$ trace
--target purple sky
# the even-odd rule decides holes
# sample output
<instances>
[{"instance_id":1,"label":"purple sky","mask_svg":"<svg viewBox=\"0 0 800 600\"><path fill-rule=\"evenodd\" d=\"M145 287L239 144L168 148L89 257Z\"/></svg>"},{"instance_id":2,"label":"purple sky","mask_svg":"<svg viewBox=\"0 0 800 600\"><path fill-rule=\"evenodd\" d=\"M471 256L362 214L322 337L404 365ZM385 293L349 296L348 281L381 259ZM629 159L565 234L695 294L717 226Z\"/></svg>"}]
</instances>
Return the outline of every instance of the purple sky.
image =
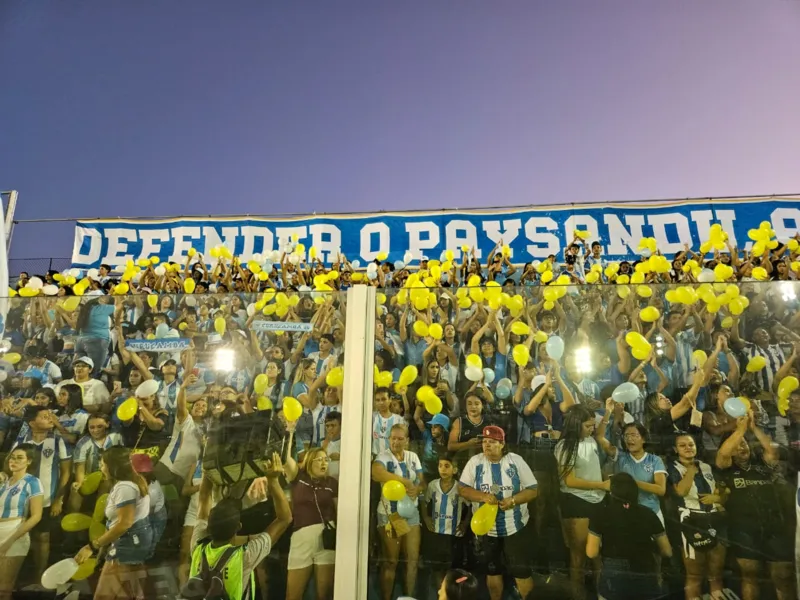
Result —
<instances>
[{"instance_id":1,"label":"purple sky","mask_svg":"<svg viewBox=\"0 0 800 600\"><path fill-rule=\"evenodd\" d=\"M0 6L0 189L20 190L17 218L298 212L489 206L800 191L800 2L793 0L601 0L470 0L290 2L191 0L112 2L4 0ZM15 232L12 257L70 256L73 225L20 225Z\"/></svg>"}]
</instances>

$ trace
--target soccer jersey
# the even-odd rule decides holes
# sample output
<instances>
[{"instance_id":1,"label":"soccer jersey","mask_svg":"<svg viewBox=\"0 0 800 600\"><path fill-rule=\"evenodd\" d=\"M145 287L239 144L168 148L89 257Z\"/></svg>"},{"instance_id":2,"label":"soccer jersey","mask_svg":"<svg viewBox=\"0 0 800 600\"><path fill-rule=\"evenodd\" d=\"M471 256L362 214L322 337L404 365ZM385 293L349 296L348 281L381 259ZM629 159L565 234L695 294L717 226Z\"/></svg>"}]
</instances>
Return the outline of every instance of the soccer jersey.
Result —
<instances>
[{"instance_id":1,"label":"soccer jersey","mask_svg":"<svg viewBox=\"0 0 800 600\"><path fill-rule=\"evenodd\" d=\"M83 437L78 441L73 454L73 459L76 464L84 464L84 471L86 475L100 470L100 457L102 452L114 446L123 446L123 441L121 435L117 433L109 433L100 443L88 435Z\"/></svg>"},{"instance_id":2,"label":"soccer jersey","mask_svg":"<svg viewBox=\"0 0 800 600\"><path fill-rule=\"evenodd\" d=\"M38 478L30 474L26 474L18 482L12 483L9 479L0 486L0 516L3 520L8 519L20 518L24 519L28 513L28 505L31 498L43 495L41 483Z\"/></svg>"},{"instance_id":3,"label":"soccer jersey","mask_svg":"<svg viewBox=\"0 0 800 600\"><path fill-rule=\"evenodd\" d=\"M617 452L615 470L616 473L626 473L630 475L637 481L651 484L655 483L655 473L661 473L668 474L661 457L645 452L643 456L638 460L633 457L627 452ZM659 498L655 493L644 491L639 489L639 504L648 508L657 514L661 512Z\"/></svg>"},{"instance_id":4,"label":"soccer jersey","mask_svg":"<svg viewBox=\"0 0 800 600\"><path fill-rule=\"evenodd\" d=\"M373 455L377 455L385 451L389 451L389 446L388 441L391 429L395 425L405 425L405 421L402 416L393 413L387 418L382 417L378 412L373 412L372 441L372 451Z\"/></svg>"},{"instance_id":5,"label":"soccer jersey","mask_svg":"<svg viewBox=\"0 0 800 600\"><path fill-rule=\"evenodd\" d=\"M520 455L508 453L498 462L489 461L483 453L473 456L466 465L460 479L460 484L495 496L499 501L508 498L523 490L537 488L537 482L530 468ZM521 530L530 519L527 504L521 503L506 511L498 511L494 528L487 534L491 537L507 537ZM482 503L472 503L474 511L480 507Z\"/></svg>"},{"instance_id":6,"label":"soccer jersey","mask_svg":"<svg viewBox=\"0 0 800 600\"><path fill-rule=\"evenodd\" d=\"M182 478L191 466L198 460L201 451L202 435L191 415L187 415L183 422L175 422L170 442L159 461L172 472Z\"/></svg>"},{"instance_id":7,"label":"soccer jersey","mask_svg":"<svg viewBox=\"0 0 800 600\"><path fill-rule=\"evenodd\" d=\"M84 435L89 418L89 413L83 409L79 409L70 415L65 413L58 416L58 420L69 433L75 435L79 438Z\"/></svg>"},{"instance_id":8,"label":"soccer jersey","mask_svg":"<svg viewBox=\"0 0 800 600\"><path fill-rule=\"evenodd\" d=\"M713 505L708 505L700 503L700 494L712 494L716 486L711 466L703 462L697 462L699 469L695 476L691 487L686 495L682 497L674 494L676 502L679 506L687 509L697 511L712 512L715 510ZM668 479L669 483L675 485L679 483L686 473L687 468L678 461L675 461L668 466Z\"/></svg>"},{"instance_id":9,"label":"soccer jersey","mask_svg":"<svg viewBox=\"0 0 800 600\"><path fill-rule=\"evenodd\" d=\"M71 456L63 439L58 435L51 432L44 440L38 443L34 441L32 431L28 433L22 440L18 440L14 447L22 443L29 443L36 447L39 458L39 467L36 476L40 481L43 493L43 507L49 507L55 497L58 490L60 473L60 466L63 461L69 461Z\"/></svg>"},{"instance_id":10,"label":"soccer jersey","mask_svg":"<svg viewBox=\"0 0 800 600\"><path fill-rule=\"evenodd\" d=\"M458 492L458 485L456 481L448 492L444 492L441 487L441 479L436 479L430 483L425 494L425 499L431 514L434 533L449 535L464 535L457 532L457 528L462 519L465 503Z\"/></svg>"},{"instance_id":11,"label":"soccer jersey","mask_svg":"<svg viewBox=\"0 0 800 600\"><path fill-rule=\"evenodd\" d=\"M320 446L325 437L325 422L327 415L333 412L337 412L341 413L341 405L324 405L320 402L315 408L311 410L311 416L313 421L312 440L312 446Z\"/></svg>"},{"instance_id":12,"label":"soccer jersey","mask_svg":"<svg viewBox=\"0 0 800 600\"><path fill-rule=\"evenodd\" d=\"M399 461L392 452L388 450L382 452L376 457L375 461L383 465L387 471L394 474L410 480L416 485L422 480L422 468L421 463L418 457L414 452L404 451L403 456L403 460ZM397 512L398 502L394 501L389 502L383 499L379 502L377 513L380 515L385 515ZM413 498L415 505L418 505L418 498Z\"/></svg>"}]
</instances>

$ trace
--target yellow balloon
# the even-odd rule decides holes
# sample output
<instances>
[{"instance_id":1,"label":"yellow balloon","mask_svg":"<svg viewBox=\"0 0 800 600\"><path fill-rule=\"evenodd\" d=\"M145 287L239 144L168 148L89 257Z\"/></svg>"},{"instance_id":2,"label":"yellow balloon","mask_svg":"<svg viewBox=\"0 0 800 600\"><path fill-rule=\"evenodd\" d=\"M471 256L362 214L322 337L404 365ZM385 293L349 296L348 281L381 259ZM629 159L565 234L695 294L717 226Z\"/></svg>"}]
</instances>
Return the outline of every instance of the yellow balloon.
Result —
<instances>
[{"instance_id":1,"label":"yellow balloon","mask_svg":"<svg viewBox=\"0 0 800 600\"><path fill-rule=\"evenodd\" d=\"M552 271L547 271L541 274L541 281L544 283L548 283L553 280L553 275Z\"/></svg>"},{"instance_id":2,"label":"yellow balloon","mask_svg":"<svg viewBox=\"0 0 800 600\"><path fill-rule=\"evenodd\" d=\"M443 329L441 325L437 323L433 323L428 329L429 336L436 340L441 340L443 336Z\"/></svg>"},{"instance_id":3,"label":"yellow balloon","mask_svg":"<svg viewBox=\"0 0 800 600\"><path fill-rule=\"evenodd\" d=\"M733 318L729 316L724 318L723 318L721 322L721 326L726 329L732 328L733 324Z\"/></svg>"},{"instance_id":4,"label":"yellow balloon","mask_svg":"<svg viewBox=\"0 0 800 600\"><path fill-rule=\"evenodd\" d=\"M534 335L534 341L538 344L544 343L547 341L548 337L547 333L543 331L539 330Z\"/></svg>"},{"instance_id":5,"label":"yellow balloon","mask_svg":"<svg viewBox=\"0 0 800 600\"><path fill-rule=\"evenodd\" d=\"M466 309L470 308L472 304L472 300L468 297L463 297L458 300L458 304L460 308L465 309Z\"/></svg>"},{"instance_id":6,"label":"yellow balloon","mask_svg":"<svg viewBox=\"0 0 800 600\"><path fill-rule=\"evenodd\" d=\"M467 356L466 361L467 366L473 366L482 369L482 361L481 357L477 354L471 354Z\"/></svg>"},{"instance_id":7,"label":"yellow balloon","mask_svg":"<svg viewBox=\"0 0 800 600\"><path fill-rule=\"evenodd\" d=\"M418 373L417 367L413 365L409 365L404 368L400 375L398 382L401 386L407 387L417 379Z\"/></svg>"},{"instance_id":8,"label":"yellow balloon","mask_svg":"<svg viewBox=\"0 0 800 600\"><path fill-rule=\"evenodd\" d=\"M377 259L380 261L385 261L388 257L388 253L384 251L385 252L379 252L377 256Z\"/></svg>"},{"instance_id":9,"label":"yellow balloon","mask_svg":"<svg viewBox=\"0 0 800 600\"><path fill-rule=\"evenodd\" d=\"M787 397L799 387L800 387L800 383L797 377L791 376L787 376L782 379L779 384L778 390L778 394L779 398L783 398Z\"/></svg>"},{"instance_id":10,"label":"yellow balloon","mask_svg":"<svg viewBox=\"0 0 800 600\"><path fill-rule=\"evenodd\" d=\"M640 319L644 322L652 323L658 320L661 316L660 312L657 308L652 306L648 306L640 311Z\"/></svg>"},{"instance_id":11,"label":"yellow balloon","mask_svg":"<svg viewBox=\"0 0 800 600\"><path fill-rule=\"evenodd\" d=\"M590 284L594 284L595 283L600 279L600 275L597 271L592 271L586 275L586 282Z\"/></svg>"},{"instance_id":12,"label":"yellow balloon","mask_svg":"<svg viewBox=\"0 0 800 600\"><path fill-rule=\"evenodd\" d=\"M746 367L747 372L755 373L765 368L766 364L766 359L762 356L758 355L751 358L747 364Z\"/></svg>"},{"instance_id":13,"label":"yellow balloon","mask_svg":"<svg viewBox=\"0 0 800 600\"><path fill-rule=\"evenodd\" d=\"M737 316L742 314L745 309L745 303L743 302L744 296L739 296L730 301L728 305L729 309L733 315Z\"/></svg>"},{"instance_id":14,"label":"yellow balloon","mask_svg":"<svg viewBox=\"0 0 800 600\"><path fill-rule=\"evenodd\" d=\"M258 410L262 411L267 410L273 410L273 405L272 401L268 398L261 395L257 400L257 406Z\"/></svg>"},{"instance_id":15,"label":"yellow balloon","mask_svg":"<svg viewBox=\"0 0 800 600\"><path fill-rule=\"evenodd\" d=\"M469 291L470 298L475 302L482 302L484 298L484 293L482 289L478 287L472 287Z\"/></svg>"},{"instance_id":16,"label":"yellow balloon","mask_svg":"<svg viewBox=\"0 0 800 600\"><path fill-rule=\"evenodd\" d=\"M693 353L693 358L695 363L698 368L702 368L706 362L708 358L707 354L702 350L695 350Z\"/></svg>"},{"instance_id":17,"label":"yellow balloon","mask_svg":"<svg viewBox=\"0 0 800 600\"><path fill-rule=\"evenodd\" d=\"M104 476L99 470L86 476L79 490L80 494L85 496L93 494L97 489Z\"/></svg>"},{"instance_id":18,"label":"yellow balloon","mask_svg":"<svg viewBox=\"0 0 800 600\"><path fill-rule=\"evenodd\" d=\"M81 581L86 579L93 574L96 568L98 559L93 557L87 559L79 565L78 569L71 578L72 581ZM105 532L105 527L99 523L94 523L89 527L90 539L92 542ZM92 529L98 526L103 530L94 538L92 538ZM94 533L100 530L97 528Z\"/></svg>"},{"instance_id":19,"label":"yellow balloon","mask_svg":"<svg viewBox=\"0 0 800 600\"><path fill-rule=\"evenodd\" d=\"M98 497L94 508L92 516L92 520L96 523L105 523L105 511L108 498L109 494L105 493ZM102 473L101 478L102 480Z\"/></svg>"},{"instance_id":20,"label":"yellow balloon","mask_svg":"<svg viewBox=\"0 0 800 600\"><path fill-rule=\"evenodd\" d=\"M646 338L641 334L635 331L630 331L626 334L625 339L626 341L631 348L646 347L650 345Z\"/></svg>"},{"instance_id":21,"label":"yellow balloon","mask_svg":"<svg viewBox=\"0 0 800 600\"><path fill-rule=\"evenodd\" d=\"M652 289L648 286L644 285L640 285L636 288L636 292L638 296L644 298L648 298L652 296Z\"/></svg>"},{"instance_id":22,"label":"yellow balloon","mask_svg":"<svg viewBox=\"0 0 800 600\"><path fill-rule=\"evenodd\" d=\"M399 481L392 480L384 483L382 489L382 493L385 498L390 501L400 501L406 494L405 486Z\"/></svg>"},{"instance_id":23,"label":"yellow balloon","mask_svg":"<svg viewBox=\"0 0 800 600\"><path fill-rule=\"evenodd\" d=\"M427 337L429 333L429 328L427 324L421 320L417 320L413 325L413 330L415 334L421 337Z\"/></svg>"},{"instance_id":24,"label":"yellow balloon","mask_svg":"<svg viewBox=\"0 0 800 600\"><path fill-rule=\"evenodd\" d=\"M494 504L483 504L479 509L475 511L471 520L471 528L475 535L482 536L488 534L495 525L496 518L498 513L498 505Z\"/></svg>"},{"instance_id":25,"label":"yellow balloon","mask_svg":"<svg viewBox=\"0 0 800 600\"><path fill-rule=\"evenodd\" d=\"M767 280L769 276L766 270L762 267L756 267L752 269L752 277L758 281L762 281Z\"/></svg>"},{"instance_id":26,"label":"yellow balloon","mask_svg":"<svg viewBox=\"0 0 800 600\"><path fill-rule=\"evenodd\" d=\"M552 310L555 306L555 302L553 301L546 301L543 306L545 310Z\"/></svg>"},{"instance_id":27,"label":"yellow balloon","mask_svg":"<svg viewBox=\"0 0 800 600\"><path fill-rule=\"evenodd\" d=\"M627 298L630 294L630 288L626 285L621 285L617 287L617 293L619 297L623 299Z\"/></svg>"},{"instance_id":28,"label":"yellow balloon","mask_svg":"<svg viewBox=\"0 0 800 600\"><path fill-rule=\"evenodd\" d=\"M262 395L268 386L269 382L267 375L262 373L255 377L254 382L254 392L259 395Z\"/></svg>"},{"instance_id":29,"label":"yellow balloon","mask_svg":"<svg viewBox=\"0 0 800 600\"><path fill-rule=\"evenodd\" d=\"M61 307L67 312L72 312L76 310L81 302L80 298L75 296L66 297Z\"/></svg>"},{"instance_id":30,"label":"yellow balloon","mask_svg":"<svg viewBox=\"0 0 800 600\"><path fill-rule=\"evenodd\" d=\"M649 357L650 353L650 349L646 349L642 347L636 347L632 348L631 352L634 358L638 360L645 360Z\"/></svg>"},{"instance_id":31,"label":"yellow balloon","mask_svg":"<svg viewBox=\"0 0 800 600\"><path fill-rule=\"evenodd\" d=\"M423 385L417 390L416 397L417 401L422 403L426 403L431 397L435 397L435 391L431 386L427 385Z\"/></svg>"},{"instance_id":32,"label":"yellow balloon","mask_svg":"<svg viewBox=\"0 0 800 600\"><path fill-rule=\"evenodd\" d=\"M117 409L117 416L122 421L128 421L134 418L134 417L138 411L138 401L134 396L124 401Z\"/></svg>"},{"instance_id":33,"label":"yellow balloon","mask_svg":"<svg viewBox=\"0 0 800 600\"><path fill-rule=\"evenodd\" d=\"M530 353L528 347L523 344L518 344L513 348L512 352L512 356L515 362L518 366L523 367L527 365L530 358Z\"/></svg>"},{"instance_id":34,"label":"yellow balloon","mask_svg":"<svg viewBox=\"0 0 800 600\"><path fill-rule=\"evenodd\" d=\"M375 380L376 385L380 388L383 387L387 387L391 386L392 382L392 373L388 371L381 371Z\"/></svg>"},{"instance_id":35,"label":"yellow balloon","mask_svg":"<svg viewBox=\"0 0 800 600\"><path fill-rule=\"evenodd\" d=\"M74 532L86 530L89 528L92 523L92 518L88 515L80 513L72 513L64 516L61 522L62 530L69 532Z\"/></svg>"},{"instance_id":36,"label":"yellow balloon","mask_svg":"<svg viewBox=\"0 0 800 600\"><path fill-rule=\"evenodd\" d=\"M428 397L424 404L425 408L427 412L433 415L441 413L443 406L442 401L434 394Z\"/></svg>"},{"instance_id":37,"label":"yellow balloon","mask_svg":"<svg viewBox=\"0 0 800 600\"><path fill-rule=\"evenodd\" d=\"M196 286L196 282L193 278L189 278L184 281L183 286L185 293L189 294L193 294L195 290Z\"/></svg>"},{"instance_id":38,"label":"yellow balloon","mask_svg":"<svg viewBox=\"0 0 800 600\"><path fill-rule=\"evenodd\" d=\"M6 354L1 358L12 365L16 365L21 359L21 355L15 352L11 352Z\"/></svg>"},{"instance_id":39,"label":"yellow balloon","mask_svg":"<svg viewBox=\"0 0 800 600\"><path fill-rule=\"evenodd\" d=\"M344 372L342 367L335 367L327 374L326 378L326 382L328 386L337 387L342 386L344 379Z\"/></svg>"},{"instance_id":40,"label":"yellow balloon","mask_svg":"<svg viewBox=\"0 0 800 600\"><path fill-rule=\"evenodd\" d=\"M214 327L216 332L221 335L224 335L226 328L226 320L222 317L217 317L214 322Z\"/></svg>"},{"instance_id":41,"label":"yellow balloon","mask_svg":"<svg viewBox=\"0 0 800 600\"><path fill-rule=\"evenodd\" d=\"M158 295L154 294L149 294L147 297L147 302L151 309L152 308L156 308L159 299Z\"/></svg>"},{"instance_id":42,"label":"yellow balloon","mask_svg":"<svg viewBox=\"0 0 800 600\"><path fill-rule=\"evenodd\" d=\"M285 397L283 404L283 413L288 422L295 422L302 416L303 408L300 402L296 399L292 397Z\"/></svg>"},{"instance_id":43,"label":"yellow balloon","mask_svg":"<svg viewBox=\"0 0 800 600\"><path fill-rule=\"evenodd\" d=\"M531 331L529 326L525 323L521 321L517 321L512 324L511 328L511 332L517 335L528 335Z\"/></svg>"}]
</instances>

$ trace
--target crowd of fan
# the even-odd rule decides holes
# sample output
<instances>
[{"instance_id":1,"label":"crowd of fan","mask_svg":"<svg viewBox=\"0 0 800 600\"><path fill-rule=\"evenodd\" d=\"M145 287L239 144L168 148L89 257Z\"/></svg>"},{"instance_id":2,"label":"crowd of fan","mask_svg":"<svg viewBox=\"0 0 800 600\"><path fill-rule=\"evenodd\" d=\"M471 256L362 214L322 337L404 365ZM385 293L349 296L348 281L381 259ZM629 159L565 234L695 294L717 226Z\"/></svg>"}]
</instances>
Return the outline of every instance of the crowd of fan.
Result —
<instances>
[{"instance_id":1,"label":"crowd of fan","mask_svg":"<svg viewBox=\"0 0 800 600\"><path fill-rule=\"evenodd\" d=\"M6 316L0 430L8 480L0 488L0 562L0 596L24 585L37 585L46 567L68 554L83 564L101 557L103 571L90 579L98 597L148 597L146 566L170 562L178 549L182 584L226 544L247 541L236 594L256 585L262 597L301 598L311 584L319 598L332 597L335 555L328 533L336 520L346 296L334 293L358 284L379 286L375 340L376 385L373 411L373 528L381 561L376 586L384 600L393 598L399 564L406 593L421 596L446 585L445 570L460 566L481 576L492 600L501 599L504 584L515 583L523 598L532 588L531 572L556 568L553 525L577 598L596 588L608 599L625 597L619 586L655 591L678 564L688 599L723 591L725 570L734 568L748 599L770 578L781 599L793 595L796 459L800 438L800 391L786 390L798 371L800 316L797 300L798 241L766 247L760 256L731 247L702 256L687 249L668 262L654 249L639 261L614 263L578 236L562 256L516 268L501 243L483 265L468 251L459 265L450 252L436 260L374 261L364 270L341 255L329 267L290 246L278 255L242 262L218 250L211 266L197 253L180 266L153 262L20 278ZM270 457L270 472L229 499L201 473L203 438L216 422L271 407L288 429L283 455ZM92 515L107 492L105 527L65 528L65 515ZM190 348L163 352L137 351L125 341L191 339ZM474 535L469 521L483 504L500 508L488 535ZM311 332L254 327L255 321L313 324ZM382 495L381 485L402 482L407 497L393 501ZM258 531L237 529L241 512L257 516ZM120 588L126 572L140 575L135 589ZM298 400L301 417L287 420L285 407ZM132 416L120 409L133 396L137 407ZM633 498L626 486L625 472L635 480ZM583 581L587 565L599 579ZM17 577L26 556L33 566ZM631 332L647 345L631 344ZM420 563L426 575L416 582Z\"/></svg>"}]
</instances>

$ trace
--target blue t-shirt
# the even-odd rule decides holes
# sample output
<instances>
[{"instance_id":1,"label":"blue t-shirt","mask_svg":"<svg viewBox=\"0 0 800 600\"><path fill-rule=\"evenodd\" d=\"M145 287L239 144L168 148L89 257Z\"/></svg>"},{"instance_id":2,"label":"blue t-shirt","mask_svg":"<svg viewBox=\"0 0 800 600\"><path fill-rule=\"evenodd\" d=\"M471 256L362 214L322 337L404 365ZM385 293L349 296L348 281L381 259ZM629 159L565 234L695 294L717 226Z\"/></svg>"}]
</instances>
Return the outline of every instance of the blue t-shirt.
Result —
<instances>
[{"instance_id":1,"label":"blue t-shirt","mask_svg":"<svg viewBox=\"0 0 800 600\"><path fill-rule=\"evenodd\" d=\"M635 480L651 484L655 483L655 473L661 473L667 474L666 468L661 458L655 455L646 452L640 460L635 459L628 452L618 452L616 461L615 470L616 473L626 473L632 476ZM659 498L655 493L643 491L639 489L639 504L648 508L657 514L661 512Z\"/></svg>"},{"instance_id":2,"label":"blue t-shirt","mask_svg":"<svg viewBox=\"0 0 800 600\"><path fill-rule=\"evenodd\" d=\"M87 325L81 333L86 337L106 339L110 339L110 333L109 329L110 325L109 320L113 315L115 309L114 305L106 304L97 304L90 310Z\"/></svg>"}]
</instances>

